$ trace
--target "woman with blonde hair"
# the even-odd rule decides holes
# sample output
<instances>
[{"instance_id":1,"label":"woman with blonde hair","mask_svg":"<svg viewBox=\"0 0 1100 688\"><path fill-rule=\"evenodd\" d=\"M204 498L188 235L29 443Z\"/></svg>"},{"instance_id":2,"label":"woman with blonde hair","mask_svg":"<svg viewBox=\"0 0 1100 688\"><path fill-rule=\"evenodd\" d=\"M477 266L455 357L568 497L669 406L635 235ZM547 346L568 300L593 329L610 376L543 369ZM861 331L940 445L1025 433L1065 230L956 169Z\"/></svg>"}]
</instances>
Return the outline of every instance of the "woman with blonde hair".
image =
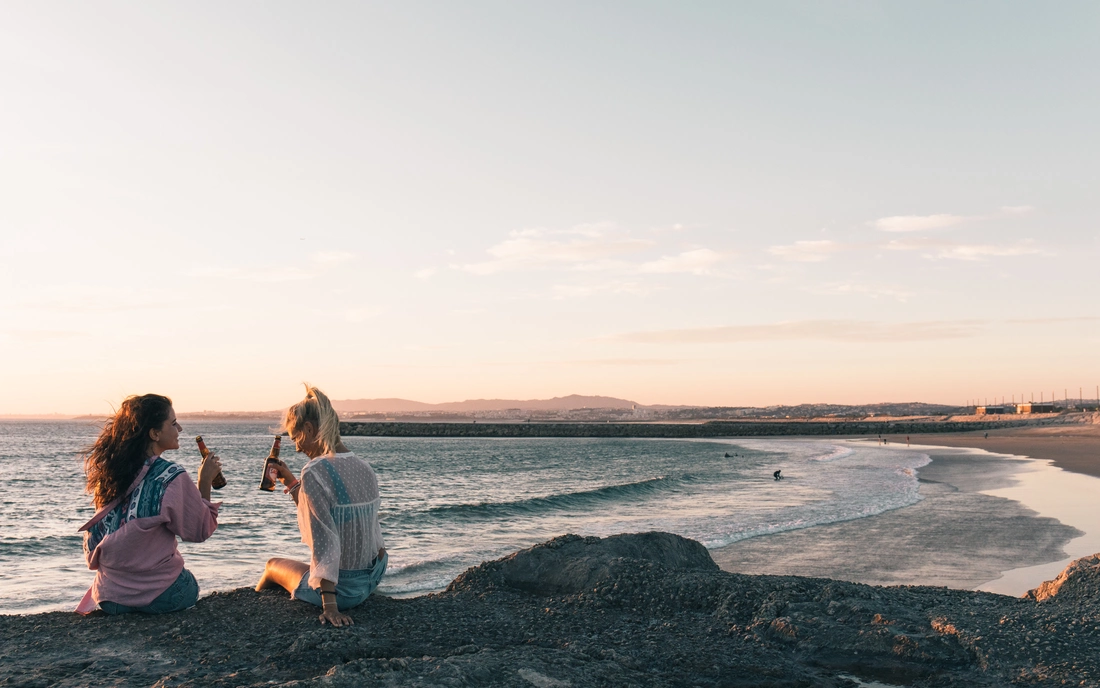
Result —
<instances>
[{"instance_id":1,"label":"woman with blonde hair","mask_svg":"<svg viewBox=\"0 0 1100 688\"><path fill-rule=\"evenodd\" d=\"M281 586L295 598L323 608L319 621L336 626L352 625L352 619L343 612L362 603L378 585L386 568L387 558L379 523L380 496L377 478L369 463L349 451L340 438L338 417L327 396L318 389L306 384L306 398L287 409L284 425L298 452L306 454L309 459L297 480L285 463L279 462L279 477L297 506L297 518L302 541L310 547L311 557L309 564L285 558L270 558L256 590Z\"/></svg>"},{"instance_id":2,"label":"woman with blonde hair","mask_svg":"<svg viewBox=\"0 0 1100 688\"><path fill-rule=\"evenodd\" d=\"M164 452L178 448L181 428L169 397L150 394L128 397L84 455L87 486L98 513L79 530L84 532L84 549L88 567L96 572L95 580L76 611L89 614L97 605L109 614L136 612L155 614L182 610L196 604L199 589L195 578L185 567L177 545L177 537L188 542L203 542L215 531L220 503L210 503L211 483L221 470L220 459L210 453L199 467L197 487L184 468L161 457Z\"/></svg>"}]
</instances>

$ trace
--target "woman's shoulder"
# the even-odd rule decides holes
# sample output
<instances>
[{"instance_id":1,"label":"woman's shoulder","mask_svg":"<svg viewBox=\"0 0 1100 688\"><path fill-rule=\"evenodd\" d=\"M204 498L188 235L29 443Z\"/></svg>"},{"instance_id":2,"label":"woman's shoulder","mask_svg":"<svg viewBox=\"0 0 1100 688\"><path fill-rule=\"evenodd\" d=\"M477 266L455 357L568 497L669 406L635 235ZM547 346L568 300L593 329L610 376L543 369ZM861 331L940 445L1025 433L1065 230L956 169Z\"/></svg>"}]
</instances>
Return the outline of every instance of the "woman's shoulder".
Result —
<instances>
[{"instance_id":1,"label":"woman's shoulder","mask_svg":"<svg viewBox=\"0 0 1100 688\"><path fill-rule=\"evenodd\" d=\"M320 470L324 471L329 469L323 467L327 464L330 467L338 467L342 464L352 461L360 462L364 461L353 452L349 451L348 452L332 453L319 456L308 461L303 468L303 472L308 472Z\"/></svg>"},{"instance_id":2,"label":"woman's shoulder","mask_svg":"<svg viewBox=\"0 0 1100 688\"><path fill-rule=\"evenodd\" d=\"M159 456L150 466L144 480L148 481L152 480L160 483L166 485L181 475L186 474L186 470L182 465L167 460Z\"/></svg>"}]
</instances>

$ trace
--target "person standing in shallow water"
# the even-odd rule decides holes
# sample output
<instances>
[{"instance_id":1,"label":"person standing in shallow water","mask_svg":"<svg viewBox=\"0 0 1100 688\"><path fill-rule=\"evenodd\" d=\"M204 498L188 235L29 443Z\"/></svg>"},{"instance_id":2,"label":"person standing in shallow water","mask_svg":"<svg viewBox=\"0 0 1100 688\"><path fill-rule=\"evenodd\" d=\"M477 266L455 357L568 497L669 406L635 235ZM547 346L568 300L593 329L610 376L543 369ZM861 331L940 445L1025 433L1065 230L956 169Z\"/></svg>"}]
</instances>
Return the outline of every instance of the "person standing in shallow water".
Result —
<instances>
[{"instance_id":1,"label":"person standing in shallow water","mask_svg":"<svg viewBox=\"0 0 1100 688\"><path fill-rule=\"evenodd\" d=\"M220 503L210 503L211 482L222 469L218 456L210 453L200 466L197 487L183 467L162 458L162 453L179 448L180 427L170 399L158 394L128 397L83 457L88 486L98 513L79 530L84 532L84 550L88 567L96 572L95 580L75 611L86 614L99 607L109 614L175 612L196 604L199 588L193 575L185 568L175 538L202 543L215 531Z\"/></svg>"},{"instance_id":2,"label":"person standing in shallow water","mask_svg":"<svg viewBox=\"0 0 1100 688\"><path fill-rule=\"evenodd\" d=\"M348 450L339 436L339 420L328 398L318 388L306 385L307 397L287 410L284 425L297 450L310 458L298 480L283 461L278 463L279 477L297 506L297 518L302 541L310 547L311 557L309 564L285 558L270 558L255 590L281 586L294 598L321 607L320 623L338 626L352 625L352 619L343 612L362 603L379 584L388 562L378 519L380 494L376 475L368 463Z\"/></svg>"}]
</instances>

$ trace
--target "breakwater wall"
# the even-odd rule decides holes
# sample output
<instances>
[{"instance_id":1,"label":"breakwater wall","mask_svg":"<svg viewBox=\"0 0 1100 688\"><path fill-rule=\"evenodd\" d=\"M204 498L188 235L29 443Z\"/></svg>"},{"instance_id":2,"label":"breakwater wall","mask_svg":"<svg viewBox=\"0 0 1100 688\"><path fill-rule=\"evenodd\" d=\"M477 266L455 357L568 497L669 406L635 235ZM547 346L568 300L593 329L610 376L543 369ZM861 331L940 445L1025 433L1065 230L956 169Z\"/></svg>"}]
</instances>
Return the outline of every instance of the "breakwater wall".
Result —
<instances>
[{"instance_id":1,"label":"breakwater wall","mask_svg":"<svg viewBox=\"0 0 1100 688\"><path fill-rule=\"evenodd\" d=\"M384 422L341 422L341 433L346 436L443 437L594 437L617 438L702 438L725 437L915 434L965 432L1034 425L1035 421L1019 420L962 422L950 421L716 421L701 423L540 423L536 422L506 423L455 422L451 423Z\"/></svg>"}]
</instances>

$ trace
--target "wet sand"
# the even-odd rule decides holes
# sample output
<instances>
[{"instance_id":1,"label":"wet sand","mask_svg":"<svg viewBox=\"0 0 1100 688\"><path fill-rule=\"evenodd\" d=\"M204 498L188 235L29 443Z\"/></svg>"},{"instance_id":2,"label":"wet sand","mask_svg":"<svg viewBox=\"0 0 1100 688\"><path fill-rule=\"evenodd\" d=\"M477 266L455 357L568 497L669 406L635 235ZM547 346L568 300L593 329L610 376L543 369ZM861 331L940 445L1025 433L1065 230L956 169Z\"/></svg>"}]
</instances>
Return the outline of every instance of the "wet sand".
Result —
<instances>
[{"instance_id":1,"label":"wet sand","mask_svg":"<svg viewBox=\"0 0 1100 688\"><path fill-rule=\"evenodd\" d=\"M929 452L933 462L917 470L923 500L917 504L871 517L744 540L710 552L722 570L739 573L812 576L879 585L928 585L972 590L998 578L1004 571L1062 560L1066 557L1065 544L1084 533L1055 519L1044 517L1017 501L980 492L1013 487L1020 472L1034 467L1034 462L946 449ZM1013 587L996 591L1019 596L1039 581L1013 581Z\"/></svg>"},{"instance_id":2,"label":"wet sand","mask_svg":"<svg viewBox=\"0 0 1100 688\"><path fill-rule=\"evenodd\" d=\"M1011 428L988 431L988 439L984 431L958 433L910 435L913 444L977 448L997 453L1051 460L1054 465L1069 471L1100 477L1100 425L1089 424L1072 425L1068 424L1037 427ZM901 443L905 442L905 436L888 435L892 442Z\"/></svg>"}]
</instances>

